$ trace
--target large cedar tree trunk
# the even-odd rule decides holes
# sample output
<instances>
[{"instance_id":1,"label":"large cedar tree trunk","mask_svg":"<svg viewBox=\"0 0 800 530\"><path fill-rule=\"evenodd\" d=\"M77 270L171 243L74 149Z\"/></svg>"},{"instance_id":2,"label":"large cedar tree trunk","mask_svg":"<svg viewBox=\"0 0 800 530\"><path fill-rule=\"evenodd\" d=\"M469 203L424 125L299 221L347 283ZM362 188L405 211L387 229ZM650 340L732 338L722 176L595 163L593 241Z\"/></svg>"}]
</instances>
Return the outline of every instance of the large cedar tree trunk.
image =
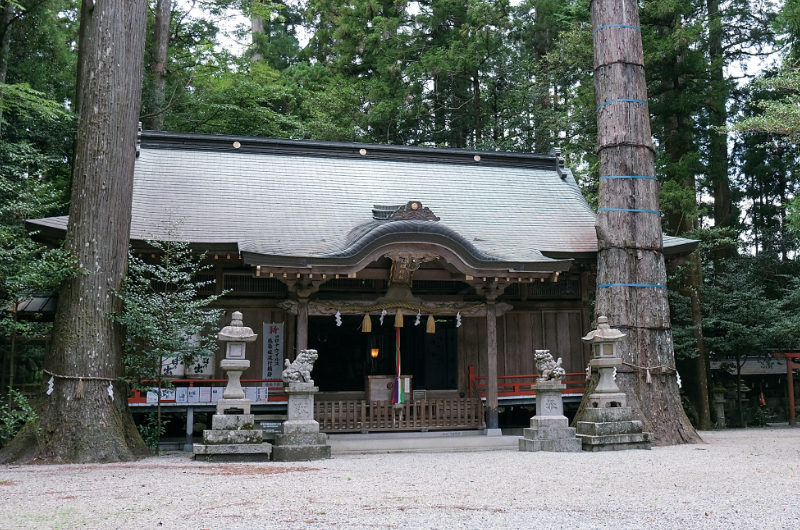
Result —
<instances>
[{"instance_id":1,"label":"large cedar tree trunk","mask_svg":"<svg viewBox=\"0 0 800 530\"><path fill-rule=\"evenodd\" d=\"M163 128L166 99L167 67L170 35L171 9L172 0L157 0L154 21L154 29L153 58L151 66L151 72L153 76L153 114L149 121L149 129L161 132Z\"/></svg>"},{"instance_id":2,"label":"large cedar tree trunk","mask_svg":"<svg viewBox=\"0 0 800 530\"><path fill-rule=\"evenodd\" d=\"M626 394L635 417L643 421L646 430L652 432L655 445L666 445L698 442L699 438L682 410L676 376L666 283L666 277L658 197L659 181L646 178L604 178L600 184L599 210L596 225L599 252L596 303L596 315L607 316L611 325L628 334L622 345L623 366L618 370L617 383ZM648 111L641 34L637 1L595 0L592 4L592 20L594 32L594 71L601 176L655 177L654 154ZM652 375L652 383L645 382L648 367Z\"/></svg>"},{"instance_id":3,"label":"large cedar tree trunk","mask_svg":"<svg viewBox=\"0 0 800 530\"><path fill-rule=\"evenodd\" d=\"M141 92L146 16L146 0L96 0L82 4L78 101L79 117L69 221L65 245L75 254L79 267L86 272L61 284L52 345L45 361L46 370L67 378L56 377L53 393L48 396L43 393L39 401L40 433L36 435L30 422L0 455L0 461L106 462L135 459L147 451L134 425L127 403L127 389L115 379L123 374L121 330L108 319L108 314L119 310L121 303L110 291L119 287L126 269L130 227L132 186ZM92 377L113 379L113 399L108 396L109 380L83 380L83 397L76 396L79 382L71 377Z\"/></svg>"}]
</instances>

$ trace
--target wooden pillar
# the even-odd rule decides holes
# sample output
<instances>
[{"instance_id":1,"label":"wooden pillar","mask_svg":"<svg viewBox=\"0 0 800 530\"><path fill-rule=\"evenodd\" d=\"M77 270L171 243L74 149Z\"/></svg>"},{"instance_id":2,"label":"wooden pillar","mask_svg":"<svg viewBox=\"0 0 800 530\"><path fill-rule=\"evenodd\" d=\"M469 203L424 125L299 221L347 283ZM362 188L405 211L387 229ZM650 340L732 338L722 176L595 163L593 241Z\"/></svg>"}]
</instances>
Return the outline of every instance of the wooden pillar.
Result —
<instances>
[{"instance_id":1,"label":"wooden pillar","mask_svg":"<svg viewBox=\"0 0 800 530\"><path fill-rule=\"evenodd\" d=\"M297 353L308 348L308 298L299 298L298 311L296 322L297 337L296 344L296 353Z\"/></svg>"},{"instance_id":2,"label":"wooden pillar","mask_svg":"<svg viewBox=\"0 0 800 530\"><path fill-rule=\"evenodd\" d=\"M296 352L295 348L296 344L296 327L297 315L287 312L285 313L286 331L287 342L285 345L285 352L286 356L292 363L296 358Z\"/></svg>"},{"instance_id":3,"label":"wooden pillar","mask_svg":"<svg viewBox=\"0 0 800 530\"><path fill-rule=\"evenodd\" d=\"M497 434L490 431L492 430L499 430L498 401L498 393L497 378L498 374L497 365L497 328L496 305L494 300L488 300L486 305L487 339L487 345L486 404L486 424L487 434Z\"/></svg>"},{"instance_id":4,"label":"wooden pillar","mask_svg":"<svg viewBox=\"0 0 800 530\"><path fill-rule=\"evenodd\" d=\"M796 426L797 422L796 420L795 401L794 391L793 370L800 367L800 364L794 362L794 358L787 354L776 354L775 357L784 357L786 362L787 372L787 388L788 410L788 418L790 426Z\"/></svg>"},{"instance_id":5,"label":"wooden pillar","mask_svg":"<svg viewBox=\"0 0 800 530\"><path fill-rule=\"evenodd\" d=\"M187 413L186 434L186 438L184 447L184 451L192 451L193 447L193 437L194 415L194 409L192 405L187 405Z\"/></svg>"}]
</instances>

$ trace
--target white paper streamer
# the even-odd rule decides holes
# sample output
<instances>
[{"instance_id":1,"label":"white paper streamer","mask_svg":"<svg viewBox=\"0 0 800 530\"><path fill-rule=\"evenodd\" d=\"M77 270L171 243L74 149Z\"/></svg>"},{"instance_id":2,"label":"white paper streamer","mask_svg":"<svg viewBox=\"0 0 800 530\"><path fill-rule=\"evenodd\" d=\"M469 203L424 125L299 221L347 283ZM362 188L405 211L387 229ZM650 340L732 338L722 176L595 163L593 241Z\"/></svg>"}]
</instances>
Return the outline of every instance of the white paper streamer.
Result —
<instances>
[{"instance_id":1,"label":"white paper streamer","mask_svg":"<svg viewBox=\"0 0 800 530\"><path fill-rule=\"evenodd\" d=\"M384 308L381 313L381 315L379 319L380 323L380 325L383 325L384 321L384 318L387 314L387 312Z\"/></svg>"},{"instance_id":2,"label":"white paper streamer","mask_svg":"<svg viewBox=\"0 0 800 530\"><path fill-rule=\"evenodd\" d=\"M54 390L54 377L51 377L47 384L48 384L48 389L47 387L46 393L47 395L51 395Z\"/></svg>"},{"instance_id":3,"label":"white paper streamer","mask_svg":"<svg viewBox=\"0 0 800 530\"><path fill-rule=\"evenodd\" d=\"M416 315L416 319L414 325L417 326L420 324L421 314L421 313L418 309L418 314Z\"/></svg>"},{"instance_id":4,"label":"white paper streamer","mask_svg":"<svg viewBox=\"0 0 800 530\"><path fill-rule=\"evenodd\" d=\"M107 390L109 397L113 400L114 397L113 392L113 383L110 382L108 387Z\"/></svg>"},{"instance_id":5,"label":"white paper streamer","mask_svg":"<svg viewBox=\"0 0 800 530\"><path fill-rule=\"evenodd\" d=\"M336 315L335 313L336 324L337 326L341 326L342 324L341 315L340 311L337 310Z\"/></svg>"},{"instance_id":6,"label":"white paper streamer","mask_svg":"<svg viewBox=\"0 0 800 530\"><path fill-rule=\"evenodd\" d=\"M456 326L457 328L461 326L462 323L461 320L460 312L457 312L456 319Z\"/></svg>"}]
</instances>

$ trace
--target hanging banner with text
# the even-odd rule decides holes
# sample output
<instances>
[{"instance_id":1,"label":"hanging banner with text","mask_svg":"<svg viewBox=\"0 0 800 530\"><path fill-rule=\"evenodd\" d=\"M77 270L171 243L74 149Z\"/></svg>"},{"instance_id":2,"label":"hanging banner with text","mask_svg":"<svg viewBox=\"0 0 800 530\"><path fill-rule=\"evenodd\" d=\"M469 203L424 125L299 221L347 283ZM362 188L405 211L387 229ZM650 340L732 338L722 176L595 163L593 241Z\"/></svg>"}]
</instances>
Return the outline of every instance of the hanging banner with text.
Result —
<instances>
[{"instance_id":1,"label":"hanging banner with text","mask_svg":"<svg viewBox=\"0 0 800 530\"><path fill-rule=\"evenodd\" d=\"M280 379L282 374L284 358L284 323L263 323L263 360L262 379ZM266 383L265 386L274 386L281 387L283 383Z\"/></svg>"}]
</instances>

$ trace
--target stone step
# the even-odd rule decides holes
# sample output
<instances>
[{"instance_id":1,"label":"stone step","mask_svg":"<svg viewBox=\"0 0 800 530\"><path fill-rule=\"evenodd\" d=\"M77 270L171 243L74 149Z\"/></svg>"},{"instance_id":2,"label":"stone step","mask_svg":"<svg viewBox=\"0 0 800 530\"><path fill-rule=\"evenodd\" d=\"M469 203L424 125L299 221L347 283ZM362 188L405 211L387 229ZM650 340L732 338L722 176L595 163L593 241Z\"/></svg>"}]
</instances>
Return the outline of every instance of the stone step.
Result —
<instances>
[{"instance_id":1,"label":"stone step","mask_svg":"<svg viewBox=\"0 0 800 530\"><path fill-rule=\"evenodd\" d=\"M650 443L650 439L651 433L647 432L640 433L623 434L596 436L586 435L578 435L584 446L615 444L628 444L645 442Z\"/></svg>"},{"instance_id":2,"label":"stone step","mask_svg":"<svg viewBox=\"0 0 800 530\"><path fill-rule=\"evenodd\" d=\"M579 435L601 436L623 434L641 433L643 429L642 421L632 420L630 421L604 422L577 422L576 427Z\"/></svg>"},{"instance_id":3,"label":"stone step","mask_svg":"<svg viewBox=\"0 0 800 530\"><path fill-rule=\"evenodd\" d=\"M205 445L233 444L261 444L263 441L263 430L203 430L203 440Z\"/></svg>"},{"instance_id":4,"label":"stone step","mask_svg":"<svg viewBox=\"0 0 800 530\"><path fill-rule=\"evenodd\" d=\"M647 442L626 443L620 444L613 444L583 445L583 450L590 452L618 451L629 450L651 450L651 442L647 441Z\"/></svg>"},{"instance_id":5,"label":"stone step","mask_svg":"<svg viewBox=\"0 0 800 530\"><path fill-rule=\"evenodd\" d=\"M222 415L216 414L212 416L212 430L250 430L254 428L254 423L255 419L253 414L229 415Z\"/></svg>"},{"instance_id":6,"label":"stone step","mask_svg":"<svg viewBox=\"0 0 800 530\"><path fill-rule=\"evenodd\" d=\"M549 452L578 452L582 450L582 445L580 440L576 438L568 439L546 440L523 439L519 439L519 451L530 452L536 452L540 451Z\"/></svg>"},{"instance_id":7,"label":"stone step","mask_svg":"<svg viewBox=\"0 0 800 530\"><path fill-rule=\"evenodd\" d=\"M223 444L215 445L193 444L193 452L196 458L207 459L213 461L266 461L270 460L273 447L270 443L264 443L260 444Z\"/></svg>"},{"instance_id":8,"label":"stone step","mask_svg":"<svg viewBox=\"0 0 800 530\"><path fill-rule=\"evenodd\" d=\"M609 422L628 421L633 420L632 409L629 407L606 407L602 408L586 408L581 419L583 421L599 423Z\"/></svg>"},{"instance_id":9,"label":"stone step","mask_svg":"<svg viewBox=\"0 0 800 530\"><path fill-rule=\"evenodd\" d=\"M331 458L331 447L327 445L283 445L274 447L273 460L277 462L304 461L309 461L327 459Z\"/></svg>"},{"instance_id":10,"label":"stone step","mask_svg":"<svg viewBox=\"0 0 800 530\"><path fill-rule=\"evenodd\" d=\"M525 439L536 440L574 439L576 435L576 428L563 427L561 428L527 428L523 430L523 435Z\"/></svg>"},{"instance_id":11,"label":"stone step","mask_svg":"<svg viewBox=\"0 0 800 530\"><path fill-rule=\"evenodd\" d=\"M327 442L327 435L323 433L297 433L295 434L276 434L275 441L276 439L276 445L325 445Z\"/></svg>"}]
</instances>

